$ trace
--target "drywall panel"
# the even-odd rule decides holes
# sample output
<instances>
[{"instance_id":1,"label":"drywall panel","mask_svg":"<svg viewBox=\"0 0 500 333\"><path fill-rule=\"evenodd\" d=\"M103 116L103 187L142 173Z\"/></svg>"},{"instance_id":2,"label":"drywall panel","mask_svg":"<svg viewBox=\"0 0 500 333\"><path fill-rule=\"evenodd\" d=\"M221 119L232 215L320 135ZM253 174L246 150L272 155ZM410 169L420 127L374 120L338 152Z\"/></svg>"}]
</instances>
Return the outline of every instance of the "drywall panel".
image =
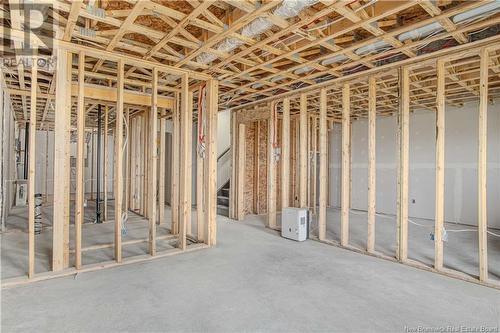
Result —
<instances>
[{"instance_id":1,"label":"drywall panel","mask_svg":"<svg viewBox=\"0 0 500 333\"><path fill-rule=\"evenodd\" d=\"M456 222L473 225L477 225L477 187L478 103L470 103L461 108L446 106L445 161L445 221ZM434 219L435 183L435 112L420 110L412 113L410 117L410 160L409 213L411 217ZM377 212L392 214L396 213L397 173L396 169L397 163L397 118L393 116L377 118ZM500 154L500 105L490 103L488 112L488 226L500 228ZM352 123L352 209L367 210L367 119L360 119ZM334 168L331 174L334 181L331 185L334 190L337 185L334 179L338 176ZM338 147L337 136L334 129L332 147ZM330 162L335 166L339 160L332 156ZM339 205L333 195L332 205Z\"/></svg>"}]
</instances>

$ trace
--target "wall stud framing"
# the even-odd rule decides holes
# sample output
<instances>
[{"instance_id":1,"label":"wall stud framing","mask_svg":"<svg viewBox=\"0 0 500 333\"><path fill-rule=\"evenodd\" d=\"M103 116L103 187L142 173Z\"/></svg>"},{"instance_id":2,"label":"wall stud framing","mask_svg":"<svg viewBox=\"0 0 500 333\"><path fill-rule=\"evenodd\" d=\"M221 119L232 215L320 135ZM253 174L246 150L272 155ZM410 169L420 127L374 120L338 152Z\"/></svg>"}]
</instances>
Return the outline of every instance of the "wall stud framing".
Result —
<instances>
[{"instance_id":1,"label":"wall stud framing","mask_svg":"<svg viewBox=\"0 0 500 333\"><path fill-rule=\"evenodd\" d=\"M238 172L237 183L237 220L243 220L245 216L245 200L244 196L245 184L245 178L246 174L245 170L246 156L246 126L243 122L238 125L238 142L237 151L238 156L237 158L238 164L237 168Z\"/></svg>"},{"instance_id":2,"label":"wall stud framing","mask_svg":"<svg viewBox=\"0 0 500 333\"><path fill-rule=\"evenodd\" d=\"M489 56L488 49L484 48L480 50L480 85L479 118L478 116L479 124L478 157L478 230L479 252L479 277L480 281L488 281L488 275L487 239L487 129L488 95L488 84Z\"/></svg>"},{"instance_id":3,"label":"wall stud framing","mask_svg":"<svg viewBox=\"0 0 500 333\"><path fill-rule=\"evenodd\" d=\"M190 180L192 175L191 152L192 120L192 111L189 107L189 78L187 74L183 74L181 81L182 90L181 97L180 126L180 167L179 210L179 241L178 248L185 251L186 247L187 225L191 223L191 193Z\"/></svg>"},{"instance_id":4,"label":"wall stud framing","mask_svg":"<svg viewBox=\"0 0 500 333\"><path fill-rule=\"evenodd\" d=\"M368 221L367 244L367 252L374 252L375 246L375 220L376 208L376 80L373 76L369 78L369 90L368 127Z\"/></svg>"},{"instance_id":5,"label":"wall stud framing","mask_svg":"<svg viewBox=\"0 0 500 333\"><path fill-rule=\"evenodd\" d=\"M320 90L320 107L319 130L320 167L320 172L319 179L320 177L319 198L319 214L318 218L319 232L318 236L320 240L326 240L326 223L327 211L326 213L328 191L326 182L328 169L328 157L327 153L328 147L328 139L327 116L327 92L325 87Z\"/></svg>"},{"instance_id":6,"label":"wall stud framing","mask_svg":"<svg viewBox=\"0 0 500 333\"><path fill-rule=\"evenodd\" d=\"M290 99L286 97L283 101L283 108L282 131L282 145L281 152L282 150L281 167L281 205L282 209L290 206ZM258 140L258 136L256 136L256 140ZM259 154L256 154L258 159Z\"/></svg>"},{"instance_id":7,"label":"wall stud framing","mask_svg":"<svg viewBox=\"0 0 500 333\"><path fill-rule=\"evenodd\" d=\"M31 278L35 275L35 193L35 189L36 145L36 122L37 112L36 108L37 104L37 89L38 85L37 78L38 72L37 63L37 59L35 56L31 70L31 87L30 108L29 127L30 125L29 138L29 145L28 178L28 231L29 237L28 241L29 245L28 253L29 258L28 277Z\"/></svg>"},{"instance_id":8,"label":"wall stud framing","mask_svg":"<svg viewBox=\"0 0 500 333\"><path fill-rule=\"evenodd\" d=\"M346 83L343 85L342 94L342 104L343 108L342 115L342 177L341 200L341 246L347 246L349 242L349 222L350 200L350 129L351 125L350 114L350 85Z\"/></svg>"},{"instance_id":9,"label":"wall stud framing","mask_svg":"<svg viewBox=\"0 0 500 333\"><path fill-rule=\"evenodd\" d=\"M307 126L308 122L307 111L307 94L301 94L300 96L299 135L299 207L303 208L307 207L307 189L308 185L307 180L307 147L308 149L307 140Z\"/></svg>"},{"instance_id":10,"label":"wall stud framing","mask_svg":"<svg viewBox=\"0 0 500 333\"><path fill-rule=\"evenodd\" d=\"M78 59L78 82L79 92L77 104L77 149L76 172L76 191L75 214L75 263L76 269L80 269L82 265L81 251L82 241L82 228L84 212L84 193L85 189L84 182L84 145L85 123L84 87L85 79L85 74L84 70L85 66L85 54L80 51Z\"/></svg>"},{"instance_id":11,"label":"wall stud framing","mask_svg":"<svg viewBox=\"0 0 500 333\"><path fill-rule=\"evenodd\" d=\"M122 166L123 158L123 153L122 149L123 143L123 126L124 104L123 96L124 86L124 62L120 59L117 64L117 97L115 123L115 136L114 141L115 145L114 149L115 155L114 184L115 212L115 225L114 240L115 244L114 253L116 262L121 263L122 261L122 239L121 235L122 229L122 211L123 189L123 170Z\"/></svg>"},{"instance_id":12,"label":"wall stud framing","mask_svg":"<svg viewBox=\"0 0 500 333\"><path fill-rule=\"evenodd\" d=\"M268 162L267 185L268 217L267 226L272 229L277 229L276 196L276 156L275 152L276 140L275 128L277 121L276 117L275 102L270 104L269 111L270 115L268 123Z\"/></svg>"},{"instance_id":13,"label":"wall stud framing","mask_svg":"<svg viewBox=\"0 0 500 333\"><path fill-rule=\"evenodd\" d=\"M443 59L439 59L436 64L437 68L436 118L436 179L435 184L436 188L435 199L435 229L434 233L435 253L435 257L434 268L438 270L443 269L443 239L444 217L444 210L445 168L445 111L445 63Z\"/></svg>"},{"instance_id":14,"label":"wall stud framing","mask_svg":"<svg viewBox=\"0 0 500 333\"><path fill-rule=\"evenodd\" d=\"M149 215L149 252L152 256L156 255L156 234L157 212L157 172L158 146L157 142L158 134L157 128L158 112L157 100L158 94L158 68L153 68L152 87L152 104L150 109L149 124L150 128L149 147L150 150L149 155L148 189Z\"/></svg>"}]
</instances>

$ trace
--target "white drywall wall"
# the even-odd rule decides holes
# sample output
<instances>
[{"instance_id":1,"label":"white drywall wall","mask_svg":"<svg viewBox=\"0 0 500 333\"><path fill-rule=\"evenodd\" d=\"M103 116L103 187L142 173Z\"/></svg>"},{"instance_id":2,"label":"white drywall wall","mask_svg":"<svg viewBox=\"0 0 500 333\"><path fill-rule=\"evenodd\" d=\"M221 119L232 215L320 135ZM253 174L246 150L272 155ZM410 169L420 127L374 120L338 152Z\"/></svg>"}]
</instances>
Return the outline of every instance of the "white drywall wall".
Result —
<instances>
[{"instance_id":1,"label":"white drywall wall","mask_svg":"<svg viewBox=\"0 0 500 333\"><path fill-rule=\"evenodd\" d=\"M3 225L5 219L8 215L14 203L15 193L15 185L14 181L16 177L15 164L16 157L15 152L15 134L16 126L14 120L14 116L9 95L6 91L5 85L3 81L3 75L0 69L0 136L2 139L2 143L0 147L1 164L0 167L0 179L1 183L0 196L0 216Z\"/></svg>"},{"instance_id":2,"label":"white drywall wall","mask_svg":"<svg viewBox=\"0 0 500 333\"><path fill-rule=\"evenodd\" d=\"M461 108L446 105L445 141L445 221L477 225L477 171L478 141L478 103L470 103ZM434 219L435 205L435 112L421 110L410 114L410 140L409 215L414 217ZM376 206L377 212L395 214L396 210L397 176L397 117L377 117L376 154L377 164L376 185L377 189ZM488 181L488 223L490 227L500 228L500 104L490 104L488 108ZM368 160L367 119L353 121L352 129L352 209L367 210L367 166ZM339 207L340 181L340 149L341 141L339 125L335 125L330 135L331 145L330 153L331 177L330 187L331 191L330 204Z\"/></svg>"}]
</instances>

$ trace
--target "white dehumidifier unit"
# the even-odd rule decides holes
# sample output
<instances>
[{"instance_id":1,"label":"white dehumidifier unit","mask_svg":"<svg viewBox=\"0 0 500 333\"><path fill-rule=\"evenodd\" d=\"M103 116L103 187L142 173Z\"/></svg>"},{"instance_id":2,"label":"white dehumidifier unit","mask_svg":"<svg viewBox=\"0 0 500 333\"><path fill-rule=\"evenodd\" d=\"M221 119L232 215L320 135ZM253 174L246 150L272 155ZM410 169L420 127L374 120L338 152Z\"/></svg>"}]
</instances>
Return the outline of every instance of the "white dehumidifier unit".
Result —
<instances>
[{"instance_id":1,"label":"white dehumidifier unit","mask_svg":"<svg viewBox=\"0 0 500 333\"><path fill-rule=\"evenodd\" d=\"M308 238L309 228L309 221L308 210L304 208L287 207L282 209L281 226L281 233L282 237L298 241L304 241Z\"/></svg>"}]
</instances>

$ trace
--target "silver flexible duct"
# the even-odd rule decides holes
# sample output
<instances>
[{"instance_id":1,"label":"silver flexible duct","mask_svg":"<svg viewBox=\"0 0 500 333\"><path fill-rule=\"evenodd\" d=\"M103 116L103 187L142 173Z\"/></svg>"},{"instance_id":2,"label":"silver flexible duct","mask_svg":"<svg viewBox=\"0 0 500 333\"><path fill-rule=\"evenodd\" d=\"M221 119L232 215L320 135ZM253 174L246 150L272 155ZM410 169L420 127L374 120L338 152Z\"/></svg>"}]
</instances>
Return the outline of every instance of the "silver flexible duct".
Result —
<instances>
[{"instance_id":1,"label":"silver flexible duct","mask_svg":"<svg viewBox=\"0 0 500 333\"><path fill-rule=\"evenodd\" d=\"M319 1L317 0L284 0L281 5L276 8L273 12L273 15L286 19L297 16L302 10L313 5ZM253 38L263 33L272 28L273 24L271 21L265 18L260 17L243 27L239 33L244 37ZM216 50L223 52L228 53L240 46L244 44L244 41L236 38L226 38L215 47ZM217 55L206 52L200 54L197 58L198 63L208 64L217 58Z\"/></svg>"}]
</instances>

